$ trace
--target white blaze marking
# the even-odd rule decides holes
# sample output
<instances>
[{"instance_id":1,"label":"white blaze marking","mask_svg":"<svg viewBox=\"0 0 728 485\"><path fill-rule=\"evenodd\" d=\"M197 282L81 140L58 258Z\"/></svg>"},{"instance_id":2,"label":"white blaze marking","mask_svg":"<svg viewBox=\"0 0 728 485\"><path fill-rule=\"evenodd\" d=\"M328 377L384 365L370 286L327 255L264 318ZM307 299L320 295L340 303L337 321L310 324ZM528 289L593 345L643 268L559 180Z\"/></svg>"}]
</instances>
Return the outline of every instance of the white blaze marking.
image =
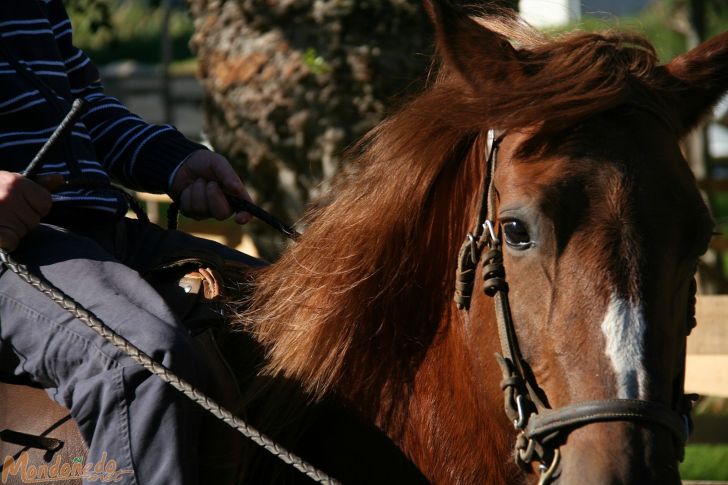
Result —
<instances>
[{"instance_id":1,"label":"white blaze marking","mask_svg":"<svg viewBox=\"0 0 728 485\"><path fill-rule=\"evenodd\" d=\"M634 399L645 399L647 380L644 364L644 339L646 327L642 310L640 305L622 299L613 294L611 298L601 327L606 339L606 354L610 359L616 375L619 398Z\"/></svg>"}]
</instances>

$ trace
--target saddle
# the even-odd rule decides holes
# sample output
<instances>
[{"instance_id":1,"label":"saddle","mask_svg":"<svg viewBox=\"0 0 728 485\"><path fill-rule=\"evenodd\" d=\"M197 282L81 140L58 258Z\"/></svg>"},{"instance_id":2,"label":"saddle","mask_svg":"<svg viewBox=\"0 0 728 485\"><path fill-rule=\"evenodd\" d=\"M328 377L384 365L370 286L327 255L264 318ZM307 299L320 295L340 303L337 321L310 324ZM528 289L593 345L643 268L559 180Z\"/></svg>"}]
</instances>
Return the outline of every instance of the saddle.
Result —
<instances>
[{"instance_id":1,"label":"saddle","mask_svg":"<svg viewBox=\"0 0 728 485\"><path fill-rule=\"evenodd\" d=\"M0 483L23 483L34 480L53 479L53 483L68 485L80 485L87 449L76 424L67 410L52 400L41 386L27 379L0 373ZM145 278L165 300L188 329L204 355L210 372L210 385L206 393L225 407L234 411L239 407L240 392L235 375L223 357L216 339L225 333L225 323L221 307L225 292L225 276L235 275L236 291L240 291L253 268L236 262L213 261L205 257L172 258L150 271ZM228 426L205 413L201 428L200 471L206 482L224 485L237 483L240 473L238 461L242 447L240 437ZM105 464L97 463L93 465L103 473Z\"/></svg>"}]
</instances>

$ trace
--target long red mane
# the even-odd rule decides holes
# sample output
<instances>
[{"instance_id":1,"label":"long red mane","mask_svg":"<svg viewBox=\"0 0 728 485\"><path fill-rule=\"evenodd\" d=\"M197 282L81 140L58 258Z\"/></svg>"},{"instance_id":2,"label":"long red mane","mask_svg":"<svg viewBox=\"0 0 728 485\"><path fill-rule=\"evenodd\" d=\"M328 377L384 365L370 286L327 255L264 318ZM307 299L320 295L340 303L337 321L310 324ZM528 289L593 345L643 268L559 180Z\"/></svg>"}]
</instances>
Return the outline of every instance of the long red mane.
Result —
<instances>
[{"instance_id":1,"label":"long red mane","mask_svg":"<svg viewBox=\"0 0 728 485\"><path fill-rule=\"evenodd\" d=\"M267 372L296 379L316 397L334 389L352 399L376 400L389 385L405 385L436 336L438 323L452 310L450 303L454 285L455 256L468 226L480 188L483 166L481 133L491 127L502 129L541 125L543 130L554 131L627 101L641 85L648 85L657 59L652 46L640 36L622 33L573 33L550 40L514 21L481 19L491 29L506 34L518 43L523 71L530 74L509 79L507 87L494 82L477 93L445 64L427 90L375 129L354 150L350 166L333 187L332 203L311 210L306 217L308 231L279 261L259 274L251 308L239 317L269 351Z\"/></svg>"},{"instance_id":2,"label":"long red mane","mask_svg":"<svg viewBox=\"0 0 728 485\"><path fill-rule=\"evenodd\" d=\"M277 382L294 385L285 392L295 398L302 389L311 401L334 395L378 426L431 480L457 483L504 482L519 474L508 465L508 422L489 413L503 404L498 394L497 371L473 357L463 319L452 302L457 252L473 221L483 182L486 131L490 129L517 131L527 129L530 136L515 156L526 159L554 147L568 130L591 117L628 104L654 114L674 131L676 139L687 131L723 91L720 83L692 91L683 74L693 66L715 65L709 60L722 56L721 39L707 43L667 66L659 66L653 46L640 35L615 32L593 33L577 32L555 37L543 36L509 16L483 17L473 22L448 2L427 2L435 20L439 61L425 90L377 127L350 151L349 164L336 180L330 193L306 214L307 231L276 263L257 274L253 293L236 320L264 349L267 359L259 375L263 384L248 395L260 404L268 423L290 422L302 405L271 390ZM489 315L481 315L482 324L493 324ZM688 103L692 96L703 102ZM493 395L477 391L488 388Z\"/></svg>"}]
</instances>

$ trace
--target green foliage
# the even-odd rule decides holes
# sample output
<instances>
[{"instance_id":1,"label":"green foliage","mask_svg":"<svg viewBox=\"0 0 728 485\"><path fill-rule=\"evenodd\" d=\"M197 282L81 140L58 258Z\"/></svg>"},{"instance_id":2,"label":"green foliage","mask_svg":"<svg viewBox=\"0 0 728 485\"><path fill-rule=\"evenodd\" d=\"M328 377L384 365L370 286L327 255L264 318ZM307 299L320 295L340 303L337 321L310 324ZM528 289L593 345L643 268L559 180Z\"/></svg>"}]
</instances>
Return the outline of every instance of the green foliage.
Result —
<instances>
[{"instance_id":1,"label":"green foliage","mask_svg":"<svg viewBox=\"0 0 728 485\"><path fill-rule=\"evenodd\" d=\"M111 29L111 25L110 0L65 0L64 3L70 15L76 16L74 17L80 21L73 23L76 29L80 28L87 31L94 33L104 30Z\"/></svg>"},{"instance_id":2,"label":"green foliage","mask_svg":"<svg viewBox=\"0 0 728 485\"><path fill-rule=\"evenodd\" d=\"M681 478L688 480L709 480L713 481L724 480L728 480L728 444L711 445L705 444L694 444L686 447L686 454L684 462L680 466Z\"/></svg>"},{"instance_id":3,"label":"green foliage","mask_svg":"<svg viewBox=\"0 0 728 485\"><path fill-rule=\"evenodd\" d=\"M617 17L605 18L585 17L577 24L558 29L554 32L568 31L577 28L587 31L610 30L610 29L635 31L645 36L653 43L660 58L663 62L668 61L677 55L686 51L686 42L684 34L679 31L679 24L682 19L687 20L689 0L661 0L654 3L638 15L631 17ZM728 18L725 0L703 0L708 2L707 15L707 36L711 36L728 30Z\"/></svg>"},{"instance_id":4,"label":"green foliage","mask_svg":"<svg viewBox=\"0 0 728 485\"><path fill-rule=\"evenodd\" d=\"M304 64L312 73L317 74L325 74L331 71L330 65L326 62L324 58L319 55L318 54L315 48L310 47L306 49L303 55L303 60Z\"/></svg>"},{"instance_id":5,"label":"green foliage","mask_svg":"<svg viewBox=\"0 0 728 485\"><path fill-rule=\"evenodd\" d=\"M164 12L158 1L154 2L141 0L66 0L66 5L74 27L74 43L86 51L97 64L103 64L121 59L130 59L145 63L158 63L160 59L162 28ZM185 8L182 6L173 8L169 26L174 59L184 59L192 57L188 44L193 31L193 23ZM106 20L102 21L106 14Z\"/></svg>"},{"instance_id":6,"label":"green foliage","mask_svg":"<svg viewBox=\"0 0 728 485\"><path fill-rule=\"evenodd\" d=\"M728 435L721 444L691 444L687 446L685 459L680 466L681 477L686 480L697 480L724 481L728 480ZM702 396L695 406L693 415L697 417L703 416L718 417L722 420L728 418L728 399L718 397ZM714 421L705 421L704 423L714 423Z\"/></svg>"}]
</instances>

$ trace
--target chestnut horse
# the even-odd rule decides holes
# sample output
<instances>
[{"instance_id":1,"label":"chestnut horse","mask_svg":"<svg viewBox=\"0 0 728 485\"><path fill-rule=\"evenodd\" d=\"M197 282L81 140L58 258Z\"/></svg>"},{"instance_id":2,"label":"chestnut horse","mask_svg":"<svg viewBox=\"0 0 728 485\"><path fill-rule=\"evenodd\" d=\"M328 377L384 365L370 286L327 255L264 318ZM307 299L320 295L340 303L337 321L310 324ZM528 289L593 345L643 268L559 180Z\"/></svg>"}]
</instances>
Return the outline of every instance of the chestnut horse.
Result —
<instances>
[{"instance_id":1,"label":"chestnut horse","mask_svg":"<svg viewBox=\"0 0 728 485\"><path fill-rule=\"evenodd\" d=\"M714 225L678 144L728 89L728 34L723 34L662 66L652 46L640 36L622 33L572 33L549 39L505 15L472 18L451 2L434 0L428 5L434 21L441 66L429 88L372 131L354 150L352 166L336 183L330 203L309 213L307 232L278 262L258 274L250 308L240 314L239 321L268 351L267 375L290 379L316 398L332 394L378 426L433 483L529 483L538 467L554 465L550 477L560 483L678 484L684 433L675 422L688 415L683 389L686 337L693 322L693 278L697 260L706 248ZM513 325L522 369L535 408L571 411L559 419L585 418L584 402L603 416L612 402L625 416L569 421L567 429L549 429L560 436L540 451L544 463L524 461L524 444L518 469L511 458L517 433L503 411L502 372L492 354L502 352L494 302L483 294L483 264L474 269L478 274L469 307L461 311L453 301L460 245L479 217L481 196L492 183L493 203L486 211L504 242L502 253ZM489 177L487 133L495 129L500 145ZM663 420L633 410L635 404L672 418Z\"/></svg>"},{"instance_id":2,"label":"chestnut horse","mask_svg":"<svg viewBox=\"0 0 728 485\"><path fill-rule=\"evenodd\" d=\"M678 144L728 89L728 34L723 34L662 66L652 46L640 36L621 33L572 33L553 38L545 37L505 14L472 17L449 1L426 1L435 25L440 66L425 91L372 131L352 152L352 161L333 186L333 196L307 214L307 231L276 263L254 274L253 294L239 303L234 332L223 342L237 349L231 360L241 371L246 418L344 483L510 483L553 482L561 483L677 484L689 407L683 393L686 336L693 322L694 269L711 236L713 224ZM249 446L243 456L243 472L248 484L298 480L297 472L282 468L267 453ZM250 371L253 350L236 347L239 340L263 354L266 362ZM512 460L515 442L520 467Z\"/></svg>"}]
</instances>

